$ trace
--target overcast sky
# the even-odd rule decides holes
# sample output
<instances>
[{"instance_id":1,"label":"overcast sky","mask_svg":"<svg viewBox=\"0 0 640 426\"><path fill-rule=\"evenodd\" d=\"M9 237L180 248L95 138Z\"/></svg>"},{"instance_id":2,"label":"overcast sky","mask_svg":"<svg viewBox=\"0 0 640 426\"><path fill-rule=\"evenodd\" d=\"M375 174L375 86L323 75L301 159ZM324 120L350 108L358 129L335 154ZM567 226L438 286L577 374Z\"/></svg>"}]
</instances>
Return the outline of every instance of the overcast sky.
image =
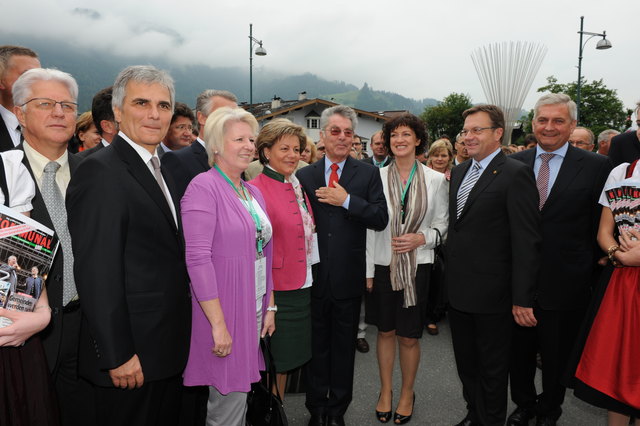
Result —
<instances>
[{"instance_id":1,"label":"overcast sky","mask_svg":"<svg viewBox=\"0 0 640 426\"><path fill-rule=\"evenodd\" d=\"M179 63L201 62L213 66L248 66L249 23L253 23L254 36L263 40L268 56L254 58L254 73L261 68L288 73L311 72L330 80L340 80L360 86L366 81L373 89L392 91L416 99L428 97L441 99L452 92L468 93L474 103L487 101L470 55L475 49L495 42L520 41L543 43L548 51L524 105L530 109L538 96L534 90L545 84L547 75L555 75L562 84L577 79L580 16L585 15L585 31L601 33L604 29L614 47L608 50L596 50L597 37L585 46L583 74L589 81L602 78L607 87L616 89L625 106L631 108L640 98L640 46L640 0L597 0L568 1L562 0L505 1L491 0L397 1L275 0L266 1L136 0L82 1L78 0L16 0L0 16L0 28L8 33L37 35L124 55L155 54L172 58Z\"/></svg>"}]
</instances>

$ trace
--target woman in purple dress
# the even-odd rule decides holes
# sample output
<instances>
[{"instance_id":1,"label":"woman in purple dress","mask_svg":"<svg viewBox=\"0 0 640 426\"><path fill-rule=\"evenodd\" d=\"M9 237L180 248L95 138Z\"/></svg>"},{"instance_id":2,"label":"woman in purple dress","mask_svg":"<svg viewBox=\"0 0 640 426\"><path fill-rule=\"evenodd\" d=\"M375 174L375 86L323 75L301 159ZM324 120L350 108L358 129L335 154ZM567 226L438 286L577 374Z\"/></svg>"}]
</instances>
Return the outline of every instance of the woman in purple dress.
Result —
<instances>
[{"instance_id":1,"label":"woman in purple dress","mask_svg":"<svg viewBox=\"0 0 640 426\"><path fill-rule=\"evenodd\" d=\"M189 386L209 386L209 397L207 409L207 425L245 425L246 397L252 383L260 380L260 370L264 367L259 345L259 338L275 330L275 307L271 280L272 249L270 243L272 232L263 197L259 190L241 180L241 175L253 159L258 123L252 115L242 109L220 108L210 115L205 125L205 143L211 169L195 177L189 185L181 202L186 249L186 260L191 282L193 306L191 344L188 362L184 374L184 385Z\"/></svg>"}]
</instances>

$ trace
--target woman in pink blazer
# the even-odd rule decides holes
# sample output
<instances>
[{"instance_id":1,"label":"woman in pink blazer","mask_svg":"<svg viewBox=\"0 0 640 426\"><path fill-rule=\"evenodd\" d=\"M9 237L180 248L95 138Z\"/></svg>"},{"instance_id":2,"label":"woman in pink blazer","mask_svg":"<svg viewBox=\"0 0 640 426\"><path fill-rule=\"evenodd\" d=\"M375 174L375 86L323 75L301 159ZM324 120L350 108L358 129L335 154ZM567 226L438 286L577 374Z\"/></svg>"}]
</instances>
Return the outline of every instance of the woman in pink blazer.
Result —
<instances>
[{"instance_id":1,"label":"woman in pink blazer","mask_svg":"<svg viewBox=\"0 0 640 426\"><path fill-rule=\"evenodd\" d=\"M311 357L311 347L310 288L312 284L311 265L314 259L315 226L310 204L300 184L294 174L307 141L303 128L285 119L276 119L264 126L260 132L256 142L260 161L264 166L263 172L250 182L259 188L265 199L267 212L273 226L273 261L272 270L275 302L278 308L276 319L276 330L272 336L271 345L277 373L277 384L280 395L284 395L284 389L288 372L306 363Z\"/></svg>"}]
</instances>

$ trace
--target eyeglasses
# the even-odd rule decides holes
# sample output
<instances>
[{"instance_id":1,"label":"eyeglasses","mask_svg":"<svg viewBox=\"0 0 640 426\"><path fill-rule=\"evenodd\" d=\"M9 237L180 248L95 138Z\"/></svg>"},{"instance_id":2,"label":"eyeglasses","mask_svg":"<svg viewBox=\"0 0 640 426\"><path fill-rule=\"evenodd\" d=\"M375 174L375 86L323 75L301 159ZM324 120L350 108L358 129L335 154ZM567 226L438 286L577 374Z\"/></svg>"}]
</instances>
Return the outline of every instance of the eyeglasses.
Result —
<instances>
[{"instance_id":1,"label":"eyeglasses","mask_svg":"<svg viewBox=\"0 0 640 426\"><path fill-rule=\"evenodd\" d=\"M73 102L65 101L56 101L52 99L46 98L33 98L20 105L20 107L23 107L29 103L36 101L35 104L36 109L49 112L54 110L56 105L60 104L62 111L67 114L75 113L77 112L78 104Z\"/></svg>"},{"instance_id":2,"label":"eyeglasses","mask_svg":"<svg viewBox=\"0 0 640 426\"><path fill-rule=\"evenodd\" d=\"M468 134L470 133L473 135L477 136L481 134L484 130L493 129L497 129L497 127L493 126L491 127L479 127L473 128L468 130L464 129L460 131L460 135L464 137Z\"/></svg>"},{"instance_id":3,"label":"eyeglasses","mask_svg":"<svg viewBox=\"0 0 640 426\"><path fill-rule=\"evenodd\" d=\"M179 125L174 126L174 128L182 132L183 131L188 130L190 133L193 129L193 125L181 124Z\"/></svg>"},{"instance_id":4,"label":"eyeglasses","mask_svg":"<svg viewBox=\"0 0 640 426\"><path fill-rule=\"evenodd\" d=\"M317 147L317 150L320 151L324 151L325 149L325 147L323 146L319 147Z\"/></svg>"},{"instance_id":5,"label":"eyeglasses","mask_svg":"<svg viewBox=\"0 0 640 426\"><path fill-rule=\"evenodd\" d=\"M331 127L333 128L329 129L329 133L333 136L337 136L343 133L345 137L349 138L353 137L354 133L355 132L351 129L346 129L342 130L342 129L335 127Z\"/></svg>"},{"instance_id":6,"label":"eyeglasses","mask_svg":"<svg viewBox=\"0 0 640 426\"><path fill-rule=\"evenodd\" d=\"M592 144L578 140L578 141L569 140L568 142L573 146L576 147L586 147L592 145Z\"/></svg>"},{"instance_id":7,"label":"eyeglasses","mask_svg":"<svg viewBox=\"0 0 640 426\"><path fill-rule=\"evenodd\" d=\"M353 142L352 145L359 146L363 145L362 144L361 142Z\"/></svg>"}]
</instances>

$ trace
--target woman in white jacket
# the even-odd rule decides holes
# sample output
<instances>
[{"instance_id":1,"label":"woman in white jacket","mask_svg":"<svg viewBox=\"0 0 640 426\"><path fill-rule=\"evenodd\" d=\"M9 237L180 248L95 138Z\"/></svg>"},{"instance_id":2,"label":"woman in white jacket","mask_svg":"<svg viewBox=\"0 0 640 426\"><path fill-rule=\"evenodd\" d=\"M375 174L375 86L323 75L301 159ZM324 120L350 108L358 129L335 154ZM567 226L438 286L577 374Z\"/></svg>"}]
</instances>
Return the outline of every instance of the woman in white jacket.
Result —
<instances>
[{"instance_id":1,"label":"woman in white jacket","mask_svg":"<svg viewBox=\"0 0 640 426\"><path fill-rule=\"evenodd\" d=\"M416 153L424 151L427 138L425 125L419 118L411 114L403 114L385 124L383 132L385 143L394 156L394 162L380 170L385 195L389 211L389 224L383 231L377 232L369 230L367 236L367 289L372 292L371 302L367 307L367 321L378 326L377 349L381 386L376 409L376 418L384 424L391 420L392 400L392 375L397 343L399 348L402 385L397 407L393 417L394 424L403 424L409 421L413 413L415 394L413 388L420 358L419 338L421 338L425 322L429 275L433 261L437 230L445 237L448 220L448 184L444 175L423 165L416 160Z\"/></svg>"}]
</instances>

